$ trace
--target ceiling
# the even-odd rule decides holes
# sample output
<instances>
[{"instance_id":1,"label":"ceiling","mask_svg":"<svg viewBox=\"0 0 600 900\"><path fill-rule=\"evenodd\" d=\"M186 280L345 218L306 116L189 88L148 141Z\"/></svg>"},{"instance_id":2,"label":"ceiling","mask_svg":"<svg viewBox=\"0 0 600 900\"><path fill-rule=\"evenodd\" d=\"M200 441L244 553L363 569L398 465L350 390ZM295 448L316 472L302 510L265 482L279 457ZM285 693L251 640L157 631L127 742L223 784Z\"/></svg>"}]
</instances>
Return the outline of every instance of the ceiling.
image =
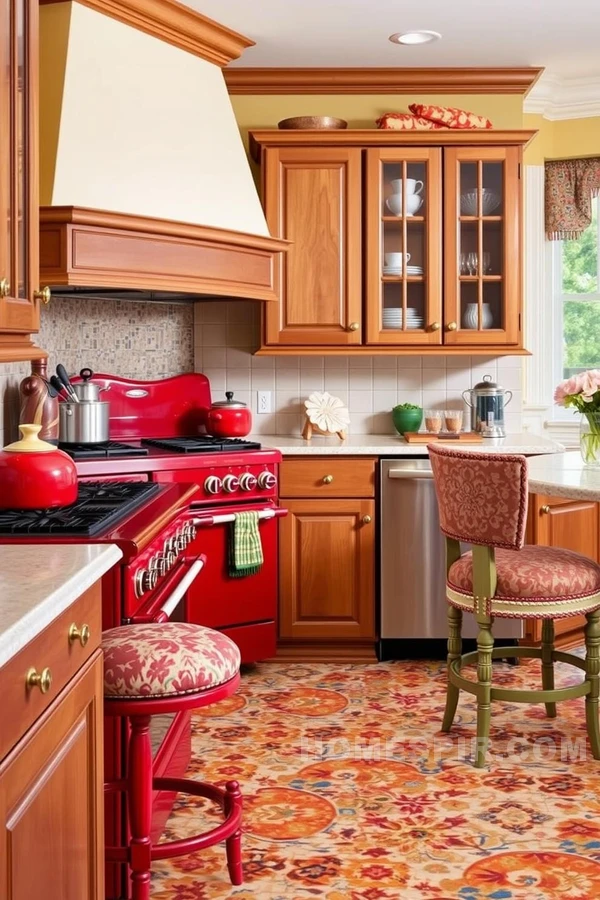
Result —
<instances>
[{"instance_id":1,"label":"ceiling","mask_svg":"<svg viewBox=\"0 0 600 900\"><path fill-rule=\"evenodd\" d=\"M414 4L393 0L221 0L185 0L189 6L254 40L257 46L247 50L232 66L429 66L544 66L551 74L564 78L600 75L600 55L598 41L600 30L600 0L472 0L421 0ZM413 47L393 45L387 39L392 32L426 29L442 32L443 40L427 46Z\"/></svg>"}]
</instances>

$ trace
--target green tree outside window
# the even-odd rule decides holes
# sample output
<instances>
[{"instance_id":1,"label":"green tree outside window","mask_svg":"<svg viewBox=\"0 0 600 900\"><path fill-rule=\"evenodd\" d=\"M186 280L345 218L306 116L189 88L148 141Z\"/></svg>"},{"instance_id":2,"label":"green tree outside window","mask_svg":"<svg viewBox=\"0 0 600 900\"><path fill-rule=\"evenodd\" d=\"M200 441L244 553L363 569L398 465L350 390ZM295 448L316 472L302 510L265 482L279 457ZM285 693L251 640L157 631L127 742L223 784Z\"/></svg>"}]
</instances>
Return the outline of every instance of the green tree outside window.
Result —
<instances>
[{"instance_id":1,"label":"green tree outside window","mask_svg":"<svg viewBox=\"0 0 600 900\"><path fill-rule=\"evenodd\" d=\"M593 202L593 215L591 224L578 241L564 241L562 248L562 292L564 297L563 312L563 340L564 348L563 365L565 378L577 372L592 368L600 368L600 295L597 300L594 296L599 294L598 273L598 200ZM589 300L570 300L567 295L591 295Z\"/></svg>"}]
</instances>

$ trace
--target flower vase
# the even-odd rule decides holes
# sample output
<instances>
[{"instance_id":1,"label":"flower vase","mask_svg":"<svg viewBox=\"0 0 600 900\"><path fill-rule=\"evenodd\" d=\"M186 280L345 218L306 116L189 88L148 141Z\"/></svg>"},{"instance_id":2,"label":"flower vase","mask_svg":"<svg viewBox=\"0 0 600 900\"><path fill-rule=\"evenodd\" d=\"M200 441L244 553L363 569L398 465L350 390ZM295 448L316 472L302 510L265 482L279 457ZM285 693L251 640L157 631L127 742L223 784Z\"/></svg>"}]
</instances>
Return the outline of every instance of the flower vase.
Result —
<instances>
[{"instance_id":1,"label":"flower vase","mask_svg":"<svg viewBox=\"0 0 600 900\"><path fill-rule=\"evenodd\" d=\"M591 411L582 414L580 425L580 447L581 453L584 463L588 466L600 466L600 411Z\"/></svg>"}]
</instances>

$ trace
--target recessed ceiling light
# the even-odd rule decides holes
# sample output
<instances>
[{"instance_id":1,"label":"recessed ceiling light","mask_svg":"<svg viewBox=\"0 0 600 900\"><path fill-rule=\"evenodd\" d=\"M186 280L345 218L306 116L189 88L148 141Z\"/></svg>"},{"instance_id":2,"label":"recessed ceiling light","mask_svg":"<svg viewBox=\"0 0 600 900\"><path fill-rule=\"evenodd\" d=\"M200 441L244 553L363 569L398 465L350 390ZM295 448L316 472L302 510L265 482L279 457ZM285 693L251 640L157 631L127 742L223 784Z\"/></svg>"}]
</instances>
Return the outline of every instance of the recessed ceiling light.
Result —
<instances>
[{"instance_id":1,"label":"recessed ceiling light","mask_svg":"<svg viewBox=\"0 0 600 900\"><path fill-rule=\"evenodd\" d=\"M413 31L394 33L388 38L392 42L405 45L417 45L432 42L441 39L441 34L435 31L429 30L417 30Z\"/></svg>"}]
</instances>

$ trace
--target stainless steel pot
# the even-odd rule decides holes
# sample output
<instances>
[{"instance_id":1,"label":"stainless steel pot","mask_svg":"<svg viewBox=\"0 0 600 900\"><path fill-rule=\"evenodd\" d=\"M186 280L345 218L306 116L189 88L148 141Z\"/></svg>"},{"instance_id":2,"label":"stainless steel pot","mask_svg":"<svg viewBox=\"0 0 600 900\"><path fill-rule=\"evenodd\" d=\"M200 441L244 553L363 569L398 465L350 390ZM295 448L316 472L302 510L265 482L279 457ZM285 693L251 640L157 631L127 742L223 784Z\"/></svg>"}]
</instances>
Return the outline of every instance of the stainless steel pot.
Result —
<instances>
[{"instance_id":1,"label":"stainless steel pot","mask_svg":"<svg viewBox=\"0 0 600 900\"><path fill-rule=\"evenodd\" d=\"M83 368L80 372L80 376L84 381L78 382L72 384L74 390L80 401L99 401L100 393L104 391L108 391L110 387L102 387L98 384L91 381L94 372L89 368Z\"/></svg>"},{"instance_id":2,"label":"stainless steel pot","mask_svg":"<svg viewBox=\"0 0 600 900\"><path fill-rule=\"evenodd\" d=\"M94 444L109 441L109 403L100 401L87 401L83 400L78 403L66 401L59 404L59 442L64 443L71 443Z\"/></svg>"},{"instance_id":3,"label":"stainless steel pot","mask_svg":"<svg viewBox=\"0 0 600 900\"><path fill-rule=\"evenodd\" d=\"M475 385L472 389L464 391L462 395L464 400L471 409L471 431L480 432L485 437L505 437L504 410L512 398L512 392L504 390L502 386L492 381L492 377L486 374L481 382Z\"/></svg>"}]
</instances>

